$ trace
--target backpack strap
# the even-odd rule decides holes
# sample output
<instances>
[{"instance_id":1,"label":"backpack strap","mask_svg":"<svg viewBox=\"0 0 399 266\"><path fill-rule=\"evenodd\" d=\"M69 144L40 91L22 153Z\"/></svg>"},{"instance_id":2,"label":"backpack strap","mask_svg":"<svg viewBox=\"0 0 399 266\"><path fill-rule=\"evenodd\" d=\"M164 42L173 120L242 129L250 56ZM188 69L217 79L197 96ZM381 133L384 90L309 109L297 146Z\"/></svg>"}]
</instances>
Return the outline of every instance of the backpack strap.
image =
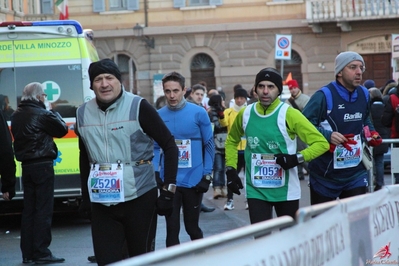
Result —
<instances>
[{"instance_id":1,"label":"backpack strap","mask_svg":"<svg viewBox=\"0 0 399 266\"><path fill-rule=\"evenodd\" d=\"M331 113L333 106L332 96L331 89L334 89L334 87L332 83L329 83L327 86L323 87L320 89L324 94L326 99L327 109L326 111L328 116Z\"/></svg>"},{"instance_id":2,"label":"backpack strap","mask_svg":"<svg viewBox=\"0 0 399 266\"><path fill-rule=\"evenodd\" d=\"M334 86L331 82L327 86L323 87L320 89L324 94L326 98L327 108L327 116L332 111L333 105L331 90L336 88ZM360 86L366 98L367 103L368 102L370 97L368 90L365 87L361 86Z\"/></svg>"}]
</instances>

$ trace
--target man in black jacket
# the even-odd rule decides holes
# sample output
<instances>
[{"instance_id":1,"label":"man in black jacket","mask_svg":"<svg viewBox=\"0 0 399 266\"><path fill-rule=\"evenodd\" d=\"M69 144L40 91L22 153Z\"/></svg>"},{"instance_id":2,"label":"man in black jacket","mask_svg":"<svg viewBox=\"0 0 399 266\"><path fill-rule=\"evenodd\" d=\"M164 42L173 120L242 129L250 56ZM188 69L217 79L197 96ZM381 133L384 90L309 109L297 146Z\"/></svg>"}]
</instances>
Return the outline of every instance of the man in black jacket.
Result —
<instances>
[{"instance_id":1,"label":"man in black jacket","mask_svg":"<svg viewBox=\"0 0 399 266\"><path fill-rule=\"evenodd\" d=\"M54 185L54 177L53 160L57 158L58 154L58 150L56 145L53 140L53 137L61 138L68 133L68 128L66 124L58 113L47 110L45 105L46 95L41 84L34 82L25 86L22 95L21 102L11 119L11 130L14 137L14 150L16 159L22 163L22 181L24 189L24 208L22 213L21 232L21 246L23 263L29 263L44 264L61 262L65 259L55 257L48 248L51 242L51 227L53 211Z\"/></svg>"},{"instance_id":2,"label":"man in black jacket","mask_svg":"<svg viewBox=\"0 0 399 266\"><path fill-rule=\"evenodd\" d=\"M0 114L0 141L1 145L0 154L0 169L1 181L2 187L1 185L2 198L7 201L11 200L15 195L15 185L16 181L15 174L15 168L14 153L13 153L11 137L7 124L1 111Z\"/></svg>"}]
</instances>

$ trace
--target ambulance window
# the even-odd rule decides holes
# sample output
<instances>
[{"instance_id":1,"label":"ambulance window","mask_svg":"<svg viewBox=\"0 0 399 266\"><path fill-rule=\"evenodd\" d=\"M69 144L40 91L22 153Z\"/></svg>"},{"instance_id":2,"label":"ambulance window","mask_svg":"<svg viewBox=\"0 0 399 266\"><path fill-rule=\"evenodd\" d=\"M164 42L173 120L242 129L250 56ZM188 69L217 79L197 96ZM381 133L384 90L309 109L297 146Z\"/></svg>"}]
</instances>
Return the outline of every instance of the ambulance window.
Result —
<instances>
[{"instance_id":1,"label":"ambulance window","mask_svg":"<svg viewBox=\"0 0 399 266\"><path fill-rule=\"evenodd\" d=\"M18 101L18 104L21 98L23 89L28 83L36 81L42 83L44 86L44 90L47 95L47 100L51 103L54 110L60 113L63 118L71 117L75 117L76 108L83 103L83 88L81 72L81 64L74 64L72 65L53 65L39 66L19 67L15 69L16 92Z\"/></svg>"},{"instance_id":2,"label":"ambulance window","mask_svg":"<svg viewBox=\"0 0 399 266\"><path fill-rule=\"evenodd\" d=\"M9 121L12 113L17 107L16 87L14 81L15 81L13 77L14 75L14 69L12 68L3 68L1 69L0 70L0 109L3 113L4 117Z\"/></svg>"}]
</instances>

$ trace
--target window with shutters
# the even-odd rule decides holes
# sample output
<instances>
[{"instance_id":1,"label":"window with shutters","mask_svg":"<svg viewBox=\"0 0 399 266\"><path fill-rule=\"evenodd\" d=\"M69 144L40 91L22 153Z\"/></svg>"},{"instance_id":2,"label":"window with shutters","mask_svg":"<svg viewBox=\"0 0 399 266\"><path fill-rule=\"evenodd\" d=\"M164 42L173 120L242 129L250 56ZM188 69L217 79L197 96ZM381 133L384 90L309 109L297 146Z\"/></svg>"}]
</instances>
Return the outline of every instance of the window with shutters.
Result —
<instances>
[{"instance_id":1,"label":"window with shutters","mask_svg":"<svg viewBox=\"0 0 399 266\"><path fill-rule=\"evenodd\" d=\"M41 13L44 14L52 14L54 13L53 2L52 0L41 0ZM33 0L32 2L34 2Z\"/></svg>"},{"instance_id":2,"label":"window with shutters","mask_svg":"<svg viewBox=\"0 0 399 266\"><path fill-rule=\"evenodd\" d=\"M8 0L0 0L0 8L8 9L9 7Z\"/></svg>"},{"instance_id":3,"label":"window with shutters","mask_svg":"<svg viewBox=\"0 0 399 266\"><path fill-rule=\"evenodd\" d=\"M189 2L190 6L196 6L205 5L209 5L209 0L190 0Z\"/></svg>"},{"instance_id":4,"label":"window with shutters","mask_svg":"<svg viewBox=\"0 0 399 266\"><path fill-rule=\"evenodd\" d=\"M116 11L135 10L139 10L139 0L93 0L93 12L99 12Z\"/></svg>"},{"instance_id":5,"label":"window with shutters","mask_svg":"<svg viewBox=\"0 0 399 266\"><path fill-rule=\"evenodd\" d=\"M109 8L111 11L116 10L126 10L127 8L126 4L126 0L109 0Z\"/></svg>"},{"instance_id":6,"label":"window with shutters","mask_svg":"<svg viewBox=\"0 0 399 266\"><path fill-rule=\"evenodd\" d=\"M177 8L191 7L208 6L218 6L223 4L223 0L174 0L174 7Z\"/></svg>"}]
</instances>

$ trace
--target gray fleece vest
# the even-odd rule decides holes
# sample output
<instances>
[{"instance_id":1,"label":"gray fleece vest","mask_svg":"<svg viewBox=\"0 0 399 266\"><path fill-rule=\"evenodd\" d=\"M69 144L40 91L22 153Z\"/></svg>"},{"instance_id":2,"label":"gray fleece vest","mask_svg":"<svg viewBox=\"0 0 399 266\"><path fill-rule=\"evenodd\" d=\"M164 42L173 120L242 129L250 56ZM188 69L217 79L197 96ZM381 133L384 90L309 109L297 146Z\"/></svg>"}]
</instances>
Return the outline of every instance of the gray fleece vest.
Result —
<instances>
[{"instance_id":1,"label":"gray fleece vest","mask_svg":"<svg viewBox=\"0 0 399 266\"><path fill-rule=\"evenodd\" d=\"M125 201L128 201L137 198L156 186L154 171L151 162L153 155L153 140L147 135L143 131L138 120L140 103L143 98L124 91L122 96L104 112L98 106L94 98L77 109L77 127L79 134L83 141L88 153L90 163L115 163L119 160L124 164L123 185L124 185ZM104 205L114 205L112 204L104 203Z\"/></svg>"}]
</instances>

